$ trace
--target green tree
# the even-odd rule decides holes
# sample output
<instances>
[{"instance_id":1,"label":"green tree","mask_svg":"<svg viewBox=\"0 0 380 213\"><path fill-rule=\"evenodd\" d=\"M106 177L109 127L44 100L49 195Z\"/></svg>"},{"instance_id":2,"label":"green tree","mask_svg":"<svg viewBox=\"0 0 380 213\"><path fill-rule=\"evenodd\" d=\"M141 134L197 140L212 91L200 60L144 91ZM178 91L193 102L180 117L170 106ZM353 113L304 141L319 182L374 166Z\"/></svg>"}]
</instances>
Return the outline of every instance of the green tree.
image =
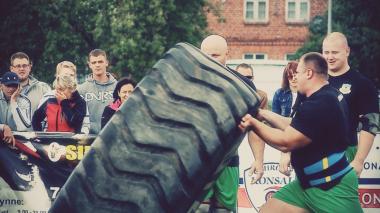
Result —
<instances>
[{"instance_id":1,"label":"green tree","mask_svg":"<svg viewBox=\"0 0 380 213\"><path fill-rule=\"evenodd\" d=\"M378 0L364 0L360 1L352 0L334 0L333 3L332 14L333 18L332 31L338 31L344 33L347 37L349 44L351 50L349 60L351 67L358 70L369 78L373 80L379 89L380 87L380 21L380 5ZM322 42L327 30L327 13L324 17L315 17L309 26L310 36L307 42L297 52L295 57L298 58L303 54L310 51L316 51L321 52Z\"/></svg>"},{"instance_id":2,"label":"green tree","mask_svg":"<svg viewBox=\"0 0 380 213\"><path fill-rule=\"evenodd\" d=\"M38 10L36 10L36 1L20 1L2 0L0 4L0 64L1 74L9 70L9 59L12 54L18 51L23 51L30 55L33 62L38 61L44 49L45 38L41 26L39 25L40 21L38 15Z\"/></svg>"},{"instance_id":3,"label":"green tree","mask_svg":"<svg viewBox=\"0 0 380 213\"><path fill-rule=\"evenodd\" d=\"M47 82L52 82L56 64L63 60L73 61L78 67L78 74L83 76L89 73L86 63L88 53L95 48L100 48L105 50L111 63L110 71L120 76L130 73L138 80L144 76L149 68L162 56L164 52L178 42L187 42L197 45L206 33L207 20L204 11L205 7L210 6L207 0L152 0L148 1L142 0L83 0L79 1L59 0L20 0L15 2L8 0L3 0L1 5L5 12L10 11L0 21L1 25L0 32L11 32L2 37L2 45L3 55L0 54L0 63L5 67L10 55L16 51L26 51L34 60L34 73L38 78Z\"/></svg>"}]
</instances>

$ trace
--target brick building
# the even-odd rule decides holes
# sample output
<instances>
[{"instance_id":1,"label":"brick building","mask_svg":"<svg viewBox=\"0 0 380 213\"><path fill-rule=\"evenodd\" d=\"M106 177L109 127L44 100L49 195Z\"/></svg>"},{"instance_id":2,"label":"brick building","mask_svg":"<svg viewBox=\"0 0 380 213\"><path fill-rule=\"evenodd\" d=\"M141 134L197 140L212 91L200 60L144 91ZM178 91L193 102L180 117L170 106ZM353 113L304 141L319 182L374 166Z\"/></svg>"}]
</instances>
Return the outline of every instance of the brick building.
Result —
<instances>
[{"instance_id":1,"label":"brick building","mask_svg":"<svg viewBox=\"0 0 380 213\"><path fill-rule=\"evenodd\" d=\"M301 47L308 37L308 23L317 15L323 15L327 9L327 4L328 0L210 0L214 4L217 11L220 10L220 16L215 16L211 9L207 14L208 24L208 28L210 32L222 35L227 39L230 49L230 59L275 59L284 60L290 55L295 53L299 47Z\"/></svg>"}]
</instances>

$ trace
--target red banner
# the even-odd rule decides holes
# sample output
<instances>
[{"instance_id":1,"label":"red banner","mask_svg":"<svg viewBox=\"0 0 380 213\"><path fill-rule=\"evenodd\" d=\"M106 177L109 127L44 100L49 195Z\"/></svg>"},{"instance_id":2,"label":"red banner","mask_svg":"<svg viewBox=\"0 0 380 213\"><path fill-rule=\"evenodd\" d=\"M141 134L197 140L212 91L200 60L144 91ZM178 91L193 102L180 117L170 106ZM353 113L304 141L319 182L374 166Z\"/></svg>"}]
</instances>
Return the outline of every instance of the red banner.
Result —
<instances>
[{"instance_id":1,"label":"red banner","mask_svg":"<svg viewBox=\"0 0 380 213\"><path fill-rule=\"evenodd\" d=\"M380 208L380 189L361 189L360 187L359 192L359 199L363 208Z\"/></svg>"}]
</instances>

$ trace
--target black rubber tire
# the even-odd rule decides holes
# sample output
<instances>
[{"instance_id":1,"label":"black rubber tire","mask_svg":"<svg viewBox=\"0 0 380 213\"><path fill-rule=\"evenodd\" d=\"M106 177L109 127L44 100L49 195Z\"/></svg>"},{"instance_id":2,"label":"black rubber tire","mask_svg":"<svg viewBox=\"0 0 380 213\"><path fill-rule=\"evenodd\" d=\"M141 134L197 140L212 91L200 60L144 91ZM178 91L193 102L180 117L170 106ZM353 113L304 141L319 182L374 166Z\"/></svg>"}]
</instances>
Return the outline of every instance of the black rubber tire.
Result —
<instances>
[{"instance_id":1,"label":"black rubber tire","mask_svg":"<svg viewBox=\"0 0 380 213\"><path fill-rule=\"evenodd\" d=\"M152 70L139 84L128 100L105 127L93 144L90 151L76 168L60 192L52 207L50 212L186 212L193 208L202 193L236 152L243 135L237 127L241 117L247 113L249 109L258 110L259 103L257 94L232 72L202 53L192 45L179 43L165 54L163 58L156 63Z\"/></svg>"}]
</instances>

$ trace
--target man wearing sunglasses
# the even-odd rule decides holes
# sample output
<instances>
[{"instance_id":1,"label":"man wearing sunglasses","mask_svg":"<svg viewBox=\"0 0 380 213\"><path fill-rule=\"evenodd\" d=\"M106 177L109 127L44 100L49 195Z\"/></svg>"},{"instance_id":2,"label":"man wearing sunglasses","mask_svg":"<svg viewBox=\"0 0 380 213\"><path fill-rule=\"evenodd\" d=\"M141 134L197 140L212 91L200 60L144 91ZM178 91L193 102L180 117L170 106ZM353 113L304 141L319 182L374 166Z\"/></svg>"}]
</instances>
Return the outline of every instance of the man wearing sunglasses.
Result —
<instances>
[{"instance_id":1,"label":"man wearing sunglasses","mask_svg":"<svg viewBox=\"0 0 380 213\"><path fill-rule=\"evenodd\" d=\"M252 66L248 65L250 64L242 63L237 66L236 71L247 78L252 81L254 80L254 75ZM262 90L258 89L256 90L257 94L261 97L260 104L261 102L260 107L262 109L268 109L268 100L267 93Z\"/></svg>"}]
</instances>

